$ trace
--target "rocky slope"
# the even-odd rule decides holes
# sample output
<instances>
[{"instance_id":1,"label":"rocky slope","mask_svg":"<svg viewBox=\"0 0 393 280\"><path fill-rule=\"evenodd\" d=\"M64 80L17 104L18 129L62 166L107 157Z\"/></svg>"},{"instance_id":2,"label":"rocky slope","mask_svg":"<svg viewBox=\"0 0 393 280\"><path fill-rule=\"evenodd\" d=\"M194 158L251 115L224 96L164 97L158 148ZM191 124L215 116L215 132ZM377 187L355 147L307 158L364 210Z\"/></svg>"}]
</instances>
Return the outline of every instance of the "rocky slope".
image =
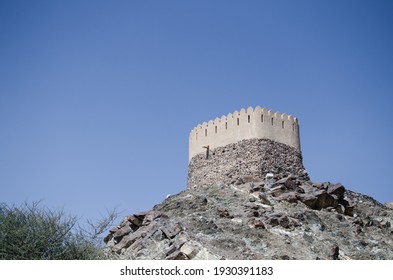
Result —
<instances>
[{"instance_id":1,"label":"rocky slope","mask_svg":"<svg viewBox=\"0 0 393 280\"><path fill-rule=\"evenodd\" d=\"M105 239L109 258L132 259L393 259L393 210L390 205L384 206L370 197L346 189L341 184L323 183L313 183L303 176L290 174L268 174L265 180L250 176L239 177L227 184L193 187L168 198L150 211L126 216L118 226L112 229Z\"/></svg>"}]
</instances>

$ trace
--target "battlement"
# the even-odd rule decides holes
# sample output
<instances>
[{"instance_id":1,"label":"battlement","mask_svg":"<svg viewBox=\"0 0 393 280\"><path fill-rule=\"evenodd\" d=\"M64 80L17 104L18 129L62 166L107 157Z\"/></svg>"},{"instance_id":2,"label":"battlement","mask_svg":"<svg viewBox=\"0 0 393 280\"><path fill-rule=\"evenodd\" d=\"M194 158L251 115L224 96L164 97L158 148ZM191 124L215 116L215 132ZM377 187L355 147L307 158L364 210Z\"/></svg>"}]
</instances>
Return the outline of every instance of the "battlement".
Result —
<instances>
[{"instance_id":1,"label":"battlement","mask_svg":"<svg viewBox=\"0 0 393 280\"><path fill-rule=\"evenodd\" d=\"M206 152L205 147L212 149L241 141L242 140L257 138L260 139L268 139L280 143L285 144L295 149L300 153L300 147L299 124L298 119L290 115L284 113L274 112L258 106L254 109L250 106L246 111L244 108L237 112L231 113L226 116L205 122L197 126L190 132L189 139L189 161L198 154Z\"/></svg>"}]
</instances>

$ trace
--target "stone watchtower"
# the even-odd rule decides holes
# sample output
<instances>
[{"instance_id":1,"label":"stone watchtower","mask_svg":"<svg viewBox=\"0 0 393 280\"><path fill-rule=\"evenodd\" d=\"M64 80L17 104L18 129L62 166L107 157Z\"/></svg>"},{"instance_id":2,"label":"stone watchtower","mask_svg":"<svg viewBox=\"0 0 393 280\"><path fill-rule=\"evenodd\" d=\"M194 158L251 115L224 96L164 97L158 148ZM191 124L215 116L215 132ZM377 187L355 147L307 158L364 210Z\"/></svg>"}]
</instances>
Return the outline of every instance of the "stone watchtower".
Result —
<instances>
[{"instance_id":1,"label":"stone watchtower","mask_svg":"<svg viewBox=\"0 0 393 280\"><path fill-rule=\"evenodd\" d=\"M240 179L257 181L264 179L267 173L280 174L287 176L291 174L308 177L303 166L300 145L300 139L298 119L292 116L273 112L258 106L254 109L250 107L227 115L197 126L192 130L189 136L189 154L188 187L217 184L221 183L228 184Z\"/></svg>"}]
</instances>

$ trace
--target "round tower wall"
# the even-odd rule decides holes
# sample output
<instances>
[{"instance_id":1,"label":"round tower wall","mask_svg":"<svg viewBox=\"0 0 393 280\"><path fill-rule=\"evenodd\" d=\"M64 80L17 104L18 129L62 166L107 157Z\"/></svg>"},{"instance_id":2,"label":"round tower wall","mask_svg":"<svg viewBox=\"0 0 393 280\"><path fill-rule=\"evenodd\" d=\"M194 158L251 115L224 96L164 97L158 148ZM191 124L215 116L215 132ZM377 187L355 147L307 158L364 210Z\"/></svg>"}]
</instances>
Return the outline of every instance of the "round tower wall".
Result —
<instances>
[{"instance_id":1,"label":"round tower wall","mask_svg":"<svg viewBox=\"0 0 393 280\"><path fill-rule=\"evenodd\" d=\"M195 156L190 160L188 167L188 178L187 187L191 188L204 185L213 185L222 184L226 185L235 183L239 181L244 182L251 181L255 182L262 181L268 172L281 177L292 175L308 180L309 178L303 166L302 157L299 151L288 145L267 139L260 139L254 138L243 140L220 147L210 149L208 155L202 153Z\"/></svg>"}]
</instances>

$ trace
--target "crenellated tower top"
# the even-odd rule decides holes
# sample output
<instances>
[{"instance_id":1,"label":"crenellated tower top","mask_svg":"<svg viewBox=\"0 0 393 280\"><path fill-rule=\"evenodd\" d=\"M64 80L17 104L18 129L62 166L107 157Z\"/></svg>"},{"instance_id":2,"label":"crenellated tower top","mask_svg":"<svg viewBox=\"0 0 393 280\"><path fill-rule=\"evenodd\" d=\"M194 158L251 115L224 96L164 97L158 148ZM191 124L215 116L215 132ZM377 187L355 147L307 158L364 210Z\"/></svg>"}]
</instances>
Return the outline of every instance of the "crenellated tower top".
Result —
<instances>
[{"instance_id":1,"label":"crenellated tower top","mask_svg":"<svg viewBox=\"0 0 393 280\"><path fill-rule=\"evenodd\" d=\"M295 149L300 153L300 145L299 124L298 119L290 115L284 113L274 112L258 106L254 109L250 106L247 110L243 109L238 112L231 113L226 116L205 122L192 129L189 136L189 161L198 154L206 152L204 148L208 146L212 149L234 143L242 140L255 138L262 139L268 139L285 144Z\"/></svg>"}]
</instances>

